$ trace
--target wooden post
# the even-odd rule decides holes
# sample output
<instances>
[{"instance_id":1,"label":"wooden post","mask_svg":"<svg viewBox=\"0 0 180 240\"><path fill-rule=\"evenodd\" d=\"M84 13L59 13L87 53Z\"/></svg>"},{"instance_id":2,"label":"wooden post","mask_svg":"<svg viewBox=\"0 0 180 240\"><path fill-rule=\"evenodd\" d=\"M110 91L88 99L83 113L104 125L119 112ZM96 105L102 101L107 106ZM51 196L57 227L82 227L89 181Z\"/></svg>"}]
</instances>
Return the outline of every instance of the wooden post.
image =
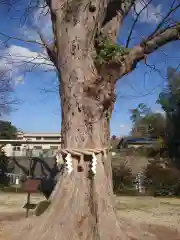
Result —
<instances>
[{"instance_id":1,"label":"wooden post","mask_svg":"<svg viewBox=\"0 0 180 240\"><path fill-rule=\"evenodd\" d=\"M30 191L28 191L27 198L27 203L26 214L26 218L28 218L29 213L30 199ZM27 177L31 177L31 156L30 152L29 145L28 146L27 152L26 152L29 158L29 175L28 173L29 176Z\"/></svg>"},{"instance_id":2,"label":"wooden post","mask_svg":"<svg viewBox=\"0 0 180 240\"><path fill-rule=\"evenodd\" d=\"M26 211L26 218L28 218L29 213L30 199L30 192L28 192L27 197Z\"/></svg>"}]
</instances>

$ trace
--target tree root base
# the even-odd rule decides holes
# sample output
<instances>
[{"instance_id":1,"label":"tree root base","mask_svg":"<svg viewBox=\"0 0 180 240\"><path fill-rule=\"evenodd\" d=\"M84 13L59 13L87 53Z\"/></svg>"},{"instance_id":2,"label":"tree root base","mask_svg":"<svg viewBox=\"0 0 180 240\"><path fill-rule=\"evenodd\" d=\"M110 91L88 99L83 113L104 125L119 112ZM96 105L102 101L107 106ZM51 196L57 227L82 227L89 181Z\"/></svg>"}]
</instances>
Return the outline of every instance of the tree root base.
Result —
<instances>
[{"instance_id":1,"label":"tree root base","mask_svg":"<svg viewBox=\"0 0 180 240\"><path fill-rule=\"evenodd\" d=\"M14 234L8 240L52 240L136 240L158 240L154 235L145 232L141 229L136 227L131 223L127 222L123 219L119 220L114 210L110 195L108 193L107 180L101 160L99 158L97 166L98 174L90 179L86 175L87 171L79 173L74 171L70 175L66 174L62 177L61 181L57 184L51 198L51 204L44 214L39 217L34 216L28 219L18 223L18 227L12 233L12 226L9 232ZM21 230L18 232L17 230L21 225Z\"/></svg>"}]
</instances>

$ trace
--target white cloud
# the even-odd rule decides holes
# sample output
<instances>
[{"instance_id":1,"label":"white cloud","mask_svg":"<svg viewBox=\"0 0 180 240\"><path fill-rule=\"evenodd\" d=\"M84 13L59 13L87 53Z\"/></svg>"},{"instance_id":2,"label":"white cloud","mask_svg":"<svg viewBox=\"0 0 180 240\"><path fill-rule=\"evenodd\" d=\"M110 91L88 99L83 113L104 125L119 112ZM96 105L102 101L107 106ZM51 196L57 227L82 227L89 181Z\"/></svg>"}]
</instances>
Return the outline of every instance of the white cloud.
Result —
<instances>
[{"instance_id":1,"label":"white cloud","mask_svg":"<svg viewBox=\"0 0 180 240\"><path fill-rule=\"evenodd\" d=\"M126 127L123 123L122 125L121 123L120 128L125 128Z\"/></svg>"},{"instance_id":2,"label":"white cloud","mask_svg":"<svg viewBox=\"0 0 180 240\"><path fill-rule=\"evenodd\" d=\"M45 48L40 49L40 53L29 49L30 45L29 44L28 48L20 46L15 45L11 45L4 50L0 50L0 70L5 70L9 74L10 74L15 83L24 83L24 73L34 70L54 71L55 69L51 61L49 61ZM51 42L53 38L52 37L52 26L50 16L48 12L48 8L38 8L38 10L31 14L29 14L28 21L28 25L24 25L24 26L20 28L18 34L20 35L17 37L27 40L34 40L38 42L42 42L37 32L40 31L46 39L47 41Z\"/></svg>"},{"instance_id":3,"label":"white cloud","mask_svg":"<svg viewBox=\"0 0 180 240\"><path fill-rule=\"evenodd\" d=\"M32 51L27 48L20 46L14 45L9 46L6 50L0 52L1 57L0 60L0 71L6 71L11 76L15 83L22 83L24 78L23 73L34 70L43 70L50 71L54 70L54 66L53 65L48 59L47 55L43 53L39 53Z\"/></svg>"},{"instance_id":4,"label":"white cloud","mask_svg":"<svg viewBox=\"0 0 180 240\"><path fill-rule=\"evenodd\" d=\"M156 6L152 5L154 4L150 4L141 12L140 16L139 21L143 23L154 23L156 24L160 22L162 18L162 5L160 4ZM133 15L135 19L136 17L136 13L140 13L140 12L147 4L149 0L137 0L136 3L135 7L135 11L133 11Z\"/></svg>"}]
</instances>

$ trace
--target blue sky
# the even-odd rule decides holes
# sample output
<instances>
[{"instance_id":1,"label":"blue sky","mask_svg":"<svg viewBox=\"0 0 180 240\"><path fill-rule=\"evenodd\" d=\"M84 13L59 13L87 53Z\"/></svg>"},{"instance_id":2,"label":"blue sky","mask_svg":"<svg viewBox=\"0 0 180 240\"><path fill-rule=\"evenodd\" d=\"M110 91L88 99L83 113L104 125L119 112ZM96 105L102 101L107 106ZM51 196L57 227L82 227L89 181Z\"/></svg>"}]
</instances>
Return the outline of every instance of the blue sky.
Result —
<instances>
[{"instance_id":1,"label":"blue sky","mask_svg":"<svg viewBox=\"0 0 180 240\"><path fill-rule=\"evenodd\" d=\"M20 104L14 107L18 108L5 118L9 120L16 126L26 132L59 132L61 127L60 104L57 92L57 82L56 75L53 71L52 66L38 66L32 70L32 66L19 67L24 60L25 55L30 61L33 56L37 56L37 52L43 52L36 44L26 44L20 41L14 40L10 40L6 49L1 44L0 53L1 58L0 63L0 68L6 66L12 70L13 77L16 81L14 95L19 99ZM126 135L131 129L130 115L129 110L137 106L141 102L151 106L154 111L161 111L161 107L156 104L157 97L159 93L163 88L166 76L166 71L169 66L175 67L179 64L180 56L180 52L179 43L172 43L167 45L159 51L152 54L148 59L148 65L155 65L158 70L154 71L142 63L138 64L138 68L117 83L117 100L113 114L111 124L111 132L117 136ZM27 24L23 24L22 18L19 23L19 17L25 7L21 5L18 10L13 8L8 15L6 6L0 8L0 32L26 39L39 39L35 31L29 31ZM165 13L168 5L171 0L164 5L164 1L155 1L149 7L148 11L142 14L133 34L132 45L138 42L143 36L147 36L155 27ZM34 19L28 22L29 26L32 26L32 22L35 24L39 23L49 41L51 38L50 22L48 22L48 17L41 19L38 18L38 12L35 12ZM134 19L132 14L126 20L122 29L118 40L123 45L127 38L127 34ZM44 60L39 58L36 61L41 64ZM7 38L0 35L0 40L3 41ZM140 3L137 3L137 10L141 7ZM16 64L8 61L16 59ZM29 70L30 72L23 74L24 70ZM14 16L13 20L10 16Z\"/></svg>"}]
</instances>

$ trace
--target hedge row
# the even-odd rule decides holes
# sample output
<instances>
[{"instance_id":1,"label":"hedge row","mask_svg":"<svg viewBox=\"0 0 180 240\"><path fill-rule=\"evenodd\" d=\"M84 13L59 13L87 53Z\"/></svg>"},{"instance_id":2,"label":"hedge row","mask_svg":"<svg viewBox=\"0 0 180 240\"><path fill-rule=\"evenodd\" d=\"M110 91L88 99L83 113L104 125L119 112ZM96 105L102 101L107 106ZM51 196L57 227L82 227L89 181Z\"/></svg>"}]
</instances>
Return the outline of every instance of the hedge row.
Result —
<instances>
[{"instance_id":1,"label":"hedge row","mask_svg":"<svg viewBox=\"0 0 180 240\"><path fill-rule=\"evenodd\" d=\"M162 196L180 196L180 172L174 165L169 162L161 162L157 160L154 160L149 163L144 171L144 179L145 195ZM113 168L113 182L114 190L115 194L120 195L140 195L135 188L134 184L135 176L134 177L130 168L127 164L121 163L120 165ZM20 193L24 193L23 189L10 186L6 187L0 186L0 190L6 192Z\"/></svg>"},{"instance_id":2,"label":"hedge row","mask_svg":"<svg viewBox=\"0 0 180 240\"><path fill-rule=\"evenodd\" d=\"M145 195L162 196L180 196L180 172L174 165L169 162L161 162L157 160L153 160L153 161L149 163L144 171L144 179ZM113 182L114 190L115 194L122 195L138 195L138 194L134 186L133 182L135 178L132 174L131 170L127 165L123 164L121 164L117 169L117 167L113 169Z\"/></svg>"}]
</instances>

